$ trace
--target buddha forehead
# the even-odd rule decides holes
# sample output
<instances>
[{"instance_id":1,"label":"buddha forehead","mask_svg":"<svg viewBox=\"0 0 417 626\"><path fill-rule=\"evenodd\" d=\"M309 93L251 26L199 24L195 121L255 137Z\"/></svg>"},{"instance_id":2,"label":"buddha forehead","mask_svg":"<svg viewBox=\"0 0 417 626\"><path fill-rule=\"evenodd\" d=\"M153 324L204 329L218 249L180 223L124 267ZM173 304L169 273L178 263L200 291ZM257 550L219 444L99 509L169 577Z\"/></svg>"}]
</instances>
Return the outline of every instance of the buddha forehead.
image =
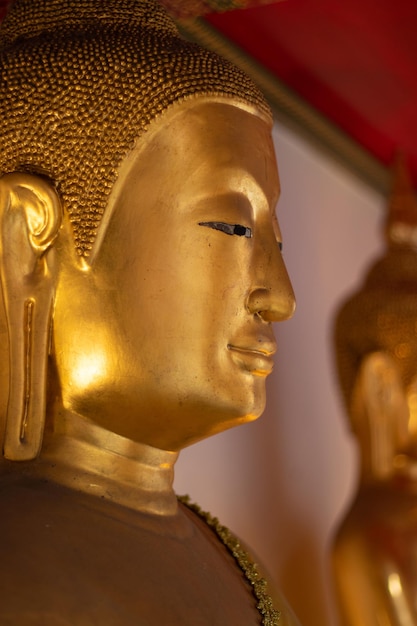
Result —
<instances>
[{"instance_id":1,"label":"buddha forehead","mask_svg":"<svg viewBox=\"0 0 417 626\"><path fill-rule=\"evenodd\" d=\"M262 201L273 212L279 196L280 189L278 173L270 125L256 109L224 98L200 97L177 104L155 120L120 166L97 237L88 261L92 263L106 233L108 224L120 203L120 196L131 193L136 209L141 213L169 204L170 211L179 213L181 207L187 206L196 210L207 202L220 203L227 194L246 198L248 209Z\"/></svg>"}]
</instances>

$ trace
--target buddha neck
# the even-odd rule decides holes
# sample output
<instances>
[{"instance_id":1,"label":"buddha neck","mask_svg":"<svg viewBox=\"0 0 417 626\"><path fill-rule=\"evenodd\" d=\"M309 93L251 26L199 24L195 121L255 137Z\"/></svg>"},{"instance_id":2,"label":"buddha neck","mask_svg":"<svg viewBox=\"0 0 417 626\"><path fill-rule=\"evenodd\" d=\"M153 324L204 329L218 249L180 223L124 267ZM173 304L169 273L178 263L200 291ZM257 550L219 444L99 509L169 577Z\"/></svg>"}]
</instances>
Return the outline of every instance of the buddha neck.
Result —
<instances>
[{"instance_id":1,"label":"buddha neck","mask_svg":"<svg viewBox=\"0 0 417 626\"><path fill-rule=\"evenodd\" d=\"M141 512L161 516L171 516L177 513L177 500L173 489L174 465L179 453L162 450L131 441L104 429L75 414L64 413L59 416L59 426L54 433L45 433L44 443L40 458L31 464L36 474L67 487L103 498Z\"/></svg>"}]
</instances>

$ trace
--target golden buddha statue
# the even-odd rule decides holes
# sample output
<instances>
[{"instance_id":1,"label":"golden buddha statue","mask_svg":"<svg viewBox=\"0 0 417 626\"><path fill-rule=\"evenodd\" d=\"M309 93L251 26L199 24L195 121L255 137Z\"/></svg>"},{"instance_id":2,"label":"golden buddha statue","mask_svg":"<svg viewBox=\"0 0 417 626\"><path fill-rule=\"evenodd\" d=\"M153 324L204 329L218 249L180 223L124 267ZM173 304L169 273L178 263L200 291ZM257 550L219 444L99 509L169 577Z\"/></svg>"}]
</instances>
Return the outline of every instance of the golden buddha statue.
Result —
<instances>
[{"instance_id":1,"label":"golden buddha statue","mask_svg":"<svg viewBox=\"0 0 417 626\"><path fill-rule=\"evenodd\" d=\"M295 301L280 251L281 237L274 210L280 188L271 136L271 113L261 93L244 74L221 58L181 39L172 20L155 0L15 0L0 30L1 123L0 138L1 283L5 309L0 324L4 458L0 464L0 624L19 626L134 626L296 625L296 621L282 598L272 600L270 590L241 543L214 518L175 496L172 486L174 465L180 449L207 436L258 417L265 406L265 382L276 346L270 324L291 317Z\"/></svg>"},{"instance_id":2,"label":"golden buddha statue","mask_svg":"<svg viewBox=\"0 0 417 626\"><path fill-rule=\"evenodd\" d=\"M341 626L417 626L417 412L417 203L404 165L399 161L396 171L386 226L387 251L370 269L362 289L345 303L338 315L336 326L336 342L339 376L353 431L358 440L361 464L359 487L355 498L335 537L332 554L336 589L340 612Z\"/></svg>"}]
</instances>

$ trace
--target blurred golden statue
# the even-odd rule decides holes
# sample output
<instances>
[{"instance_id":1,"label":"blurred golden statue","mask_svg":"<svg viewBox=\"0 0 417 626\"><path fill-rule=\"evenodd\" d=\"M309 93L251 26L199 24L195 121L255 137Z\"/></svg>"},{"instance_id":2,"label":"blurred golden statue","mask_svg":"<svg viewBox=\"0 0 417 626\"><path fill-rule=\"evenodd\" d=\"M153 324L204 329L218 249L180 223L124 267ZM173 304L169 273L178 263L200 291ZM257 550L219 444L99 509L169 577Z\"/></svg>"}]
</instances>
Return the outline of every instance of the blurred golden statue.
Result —
<instances>
[{"instance_id":1,"label":"blurred golden statue","mask_svg":"<svg viewBox=\"0 0 417 626\"><path fill-rule=\"evenodd\" d=\"M387 251L371 268L361 290L345 303L338 316L336 327L336 342L339 376L353 431L358 440L361 464L359 488L355 499L336 536L333 548L333 565L342 626L417 626L417 272L417 203L403 162L398 160L386 227Z\"/></svg>"},{"instance_id":2,"label":"blurred golden statue","mask_svg":"<svg viewBox=\"0 0 417 626\"><path fill-rule=\"evenodd\" d=\"M180 449L207 436L259 417L265 405L265 377L271 372L275 343L270 323L291 317L295 301L280 251L281 237L274 211L280 188L271 136L271 114L265 100L247 76L221 58L181 39L171 18L154 0L15 0L0 30L1 125L0 146L1 279L5 314L1 327L4 458L0 464L0 624L19 626L134 626L296 625L296 621L280 598L274 608L266 583L237 539L213 518L174 496L172 485L174 464Z\"/></svg>"}]
</instances>

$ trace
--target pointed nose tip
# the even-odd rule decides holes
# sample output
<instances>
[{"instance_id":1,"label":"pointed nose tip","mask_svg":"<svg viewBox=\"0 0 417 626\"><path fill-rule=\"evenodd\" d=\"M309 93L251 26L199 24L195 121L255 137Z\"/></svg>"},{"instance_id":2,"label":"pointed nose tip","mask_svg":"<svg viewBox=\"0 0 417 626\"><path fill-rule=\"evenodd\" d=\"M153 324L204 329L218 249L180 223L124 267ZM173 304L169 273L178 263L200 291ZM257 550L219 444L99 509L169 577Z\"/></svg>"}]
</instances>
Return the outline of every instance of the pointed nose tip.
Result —
<instances>
[{"instance_id":1,"label":"pointed nose tip","mask_svg":"<svg viewBox=\"0 0 417 626\"><path fill-rule=\"evenodd\" d=\"M275 247L275 254L269 257L269 263L262 265L262 271L258 275L258 286L251 291L248 297L247 308L250 313L257 315L267 322L278 322L288 320L293 316L296 305L296 301L293 289L281 252Z\"/></svg>"},{"instance_id":2,"label":"pointed nose tip","mask_svg":"<svg viewBox=\"0 0 417 626\"><path fill-rule=\"evenodd\" d=\"M290 283L288 289L283 289L281 293L276 295L271 299L272 301L270 307L258 312L264 321L275 322L285 321L291 318L294 314L296 306L296 302L294 292Z\"/></svg>"},{"instance_id":3,"label":"pointed nose tip","mask_svg":"<svg viewBox=\"0 0 417 626\"><path fill-rule=\"evenodd\" d=\"M249 296L248 301L248 311L252 314L257 315L267 322L276 322L288 320L293 316L296 306L295 296L289 278L281 283L278 289L266 288L255 289Z\"/></svg>"}]
</instances>

